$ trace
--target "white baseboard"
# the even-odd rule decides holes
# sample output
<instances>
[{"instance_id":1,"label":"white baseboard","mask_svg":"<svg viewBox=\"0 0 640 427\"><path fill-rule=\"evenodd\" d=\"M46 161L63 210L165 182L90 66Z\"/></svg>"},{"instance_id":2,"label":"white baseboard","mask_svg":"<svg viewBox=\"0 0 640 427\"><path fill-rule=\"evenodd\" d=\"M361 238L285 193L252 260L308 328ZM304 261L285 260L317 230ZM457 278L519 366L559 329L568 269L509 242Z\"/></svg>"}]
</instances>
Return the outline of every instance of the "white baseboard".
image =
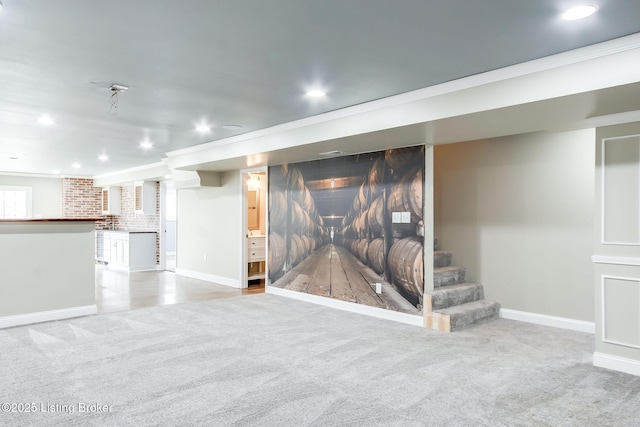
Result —
<instances>
[{"instance_id":1,"label":"white baseboard","mask_svg":"<svg viewBox=\"0 0 640 427\"><path fill-rule=\"evenodd\" d=\"M265 286L265 292L272 294L308 302L333 308L351 312L394 321L417 326L424 326L423 316L409 314L355 303L338 300L327 297L318 296L300 292L283 289L272 286Z\"/></svg>"},{"instance_id":2,"label":"white baseboard","mask_svg":"<svg viewBox=\"0 0 640 427\"><path fill-rule=\"evenodd\" d=\"M588 333L595 334L595 323L584 321L566 318L533 313L501 308L499 315L501 318L536 324L571 330Z\"/></svg>"},{"instance_id":3,"label":"white baseboard","mask_svg":"<svg viewBox=\"0 0 640 427\"><path fill-rule=\"evenodd\" d=\"M148 264L150 265L146 265L134 267L129 267L127 268L129 272L133 272L152 271L158 271L161 267L157 264Z\"/></svg>"},{"instance_id":4,"label":"white baseboard","mask_svg":"<svg viewBox=\"0 0 640 427\"><path fill-rule=\"evenodd\" d=\"M5 328L36 323L65 319L89 315L97 314L97 307L94 303L94 305L75 307L63 309L22 314L18 315L0 317L0 329Z\"/></svg>"},{"instance_id":5,"label":"white baseboard","mask_svg":"<svg viewBox=\"0 0 640 427\"><path fill-rule=\"evenodd\" d=\"M157 264L152 264L140 266L132 267L125 265L113 263L109 263L105 266L112 270L120 271L128 273L137 272L152 271L156 271L160 270L160 266Z\"/></svg>"},{"instance_id":6,"label":"white baseboard","mask_svg":"<svg viewBox=\"0 0 640 427\"><path fill-rule=\"evenodd\" d=\"M236 279L233 279L215 275L208 274L181 268L176 268L175 274L183 276L219 284L236 288L242 288L240 281Z\"/></svg>"},{"instance_id":7,"label":"white baseboard","mask_svg":"<svg viewBox=\"0 0 640 427\"><path fill-rule=\"evenodd\" d=\"M593 359L593 366L609 369L637 376L640 376L640 361L602 353L594 352Z\"/></svg>"}]
</instances>

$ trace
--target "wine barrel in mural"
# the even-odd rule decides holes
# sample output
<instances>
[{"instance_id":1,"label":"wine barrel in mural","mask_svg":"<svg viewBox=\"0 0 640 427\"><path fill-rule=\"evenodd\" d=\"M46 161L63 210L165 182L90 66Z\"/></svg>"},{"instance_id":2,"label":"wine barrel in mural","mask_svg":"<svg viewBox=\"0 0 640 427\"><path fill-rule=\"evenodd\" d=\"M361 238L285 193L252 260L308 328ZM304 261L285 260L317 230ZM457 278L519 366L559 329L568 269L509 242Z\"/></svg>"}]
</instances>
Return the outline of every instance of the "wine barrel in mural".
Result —
<instances>
[{"instance_id":1,"label":"wine barrel in mural","mask_svg":"<svg viewBox=\"0 0 640 427\"><path fill-rule=\"evenodd\" d=\"M423 206L423 178L422 169L418 168L410 171L403 175L397 183L393 185L390 193L387 199L387 210L390 217L395 212L410 212L410 223L400 223L394 224L394 228L399 234L403 236L415 234L415 232L418 222L422 220Z\"/></svg>"},{"instance_id":2,"label":"wine barrel in mural","mask_svg":"<svg viewBox=\"0 0 640 427\"><path fill-rule=\"evenodd\" d=\"M268 269L272 274L276 274L280 273L284 266L285 262L286 251L284 239L278 233L272 232L269 236L268 268Z\"/></svg>"},{"instance_id":3,"label":"wine barrel in mural","mask_svg":"<svg viewBox=\"0 0 640 427\"><path fill-rule=\"evenodd\" d=\"M370 266L375 272L380 274L384 271L385 267L385 254L384 239L379 237L370 242L367 252L367 258Z\"/></svg>"},{"instance_id":4,"label":"wine barrel in mural","mask_svg":"<svg viewBox=\"0 0 640 427\"><path fill-rule=\"evenodd\" d=\"M423 259L424 253L423 191L424 187L424 145L308 162L269 167L269 279L272 286L410 313L420 313L423 295L424 277ZM376 283L381 283L383 292L376 294Z\"/></svg>"},{"instance_id":5,"label":"wine barrel in mural","mask_svg":"<svg viewBox=\"0 0 640 427\"><path fill-rule=\"evenodd\" d=\"M384 198L381 196L375 199L371 205L367 212L367 221L371 232L374 237L378 237L382 235L384 230L385 213Z\"/></svg>"},{"instance_id":6,"label":"wine barrel in mural","mask_svg":"<svg viewBox=\"0 0 640 427\"><path fill-rule=\"evenodd\" d=\"M406 238L400 240L391 247L388 258L388 263L397 284L403 293L417 300L422 298L424 279L424 272L423 263L424 259L423 250L423 239L414 236Z\"/></svg>"}]
</instances>

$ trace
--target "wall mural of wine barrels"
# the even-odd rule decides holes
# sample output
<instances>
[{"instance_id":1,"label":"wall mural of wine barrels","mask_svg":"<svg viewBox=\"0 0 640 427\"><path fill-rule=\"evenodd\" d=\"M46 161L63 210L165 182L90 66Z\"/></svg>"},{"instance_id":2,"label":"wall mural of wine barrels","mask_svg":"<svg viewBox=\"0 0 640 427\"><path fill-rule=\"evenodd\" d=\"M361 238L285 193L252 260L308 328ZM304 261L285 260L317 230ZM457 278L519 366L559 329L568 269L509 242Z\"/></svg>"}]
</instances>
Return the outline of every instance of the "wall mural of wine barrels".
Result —
<instances>
[{"instance_id":1,"label":"wall mural of wine barrels","mask_svg":"<svg viewBox=\"0 0 640 427\"><path fill-rule=\"evenodd\" d=\"M423 255L424 239L423 204L424 168L424 145L336 158L270 167L269 173L269 277L271 286L409 313L421 315L424 280ZM376 292L378 282L382 292Z\"/></svg>"}]
</instances>

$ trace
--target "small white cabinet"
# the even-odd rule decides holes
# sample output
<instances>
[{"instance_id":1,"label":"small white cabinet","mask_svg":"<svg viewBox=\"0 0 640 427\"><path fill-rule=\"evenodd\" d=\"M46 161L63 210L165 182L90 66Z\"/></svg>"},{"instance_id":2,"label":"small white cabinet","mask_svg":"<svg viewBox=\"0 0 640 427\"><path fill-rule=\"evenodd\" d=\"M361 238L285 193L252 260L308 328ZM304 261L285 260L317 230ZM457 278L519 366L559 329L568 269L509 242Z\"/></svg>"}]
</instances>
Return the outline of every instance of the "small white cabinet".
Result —
<instances>
[{"instance_id":1,"label":"small white cabinet","mask_svg":"<svg viewBox=\"0 0 640 427\"><path fill-rule=\"evenodd\" d=\"M109 266L125 269L129 271L144 271L156 269L156 232L106 231L102 231L102 261L106 262Z\"/></svg>"},{"instance_id":2,"label":"small white cabinet","mask_svg":"<svg viewBox=\"0 0 640 427\"><path fill-rule=\"evenodd\" d=\"M137 214L157 214L156 203L156 182L146 181L134 182L134 212Z\"/></svg>"},{"instance_id":3,"label":"small white cabinet","mask_svg":"<svg viewBox=\"0 0 640 427\"><path fill-rule=\"evenodd\" d=\"M112 186L110 187L102 187L102 215L121 215L121 188Z\"/></svg>"},{"instance_id":4,"label":"small white cabinet","mask_svg":"<svg viewBox=\"0 0 640 427\"><path fill-rule=\"evenodd\" d=\"M265 270L264 265L266 258L266 253L265 236L248 236L247 245L248 254L247 252L248 270L248 280L253 280L265 278Z\"/></svg>"}]
</instances>

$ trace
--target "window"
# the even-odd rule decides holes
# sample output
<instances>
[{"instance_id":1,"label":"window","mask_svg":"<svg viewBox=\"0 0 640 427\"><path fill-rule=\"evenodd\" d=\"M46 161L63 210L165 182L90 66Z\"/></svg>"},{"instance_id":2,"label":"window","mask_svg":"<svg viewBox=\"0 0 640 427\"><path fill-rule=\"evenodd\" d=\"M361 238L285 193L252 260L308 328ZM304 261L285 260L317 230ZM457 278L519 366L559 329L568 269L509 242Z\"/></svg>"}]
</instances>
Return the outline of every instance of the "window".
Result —
<instances>
[{"instance_id":1,"label":"window","mask_svg":"<svg viewBox=\"0 0 640 427\"><path fill-rule=\"evenodd\" d=\"M31 218L32 187L0 186L0 219L14 219Z\"/></svg>"}]
</instances>

